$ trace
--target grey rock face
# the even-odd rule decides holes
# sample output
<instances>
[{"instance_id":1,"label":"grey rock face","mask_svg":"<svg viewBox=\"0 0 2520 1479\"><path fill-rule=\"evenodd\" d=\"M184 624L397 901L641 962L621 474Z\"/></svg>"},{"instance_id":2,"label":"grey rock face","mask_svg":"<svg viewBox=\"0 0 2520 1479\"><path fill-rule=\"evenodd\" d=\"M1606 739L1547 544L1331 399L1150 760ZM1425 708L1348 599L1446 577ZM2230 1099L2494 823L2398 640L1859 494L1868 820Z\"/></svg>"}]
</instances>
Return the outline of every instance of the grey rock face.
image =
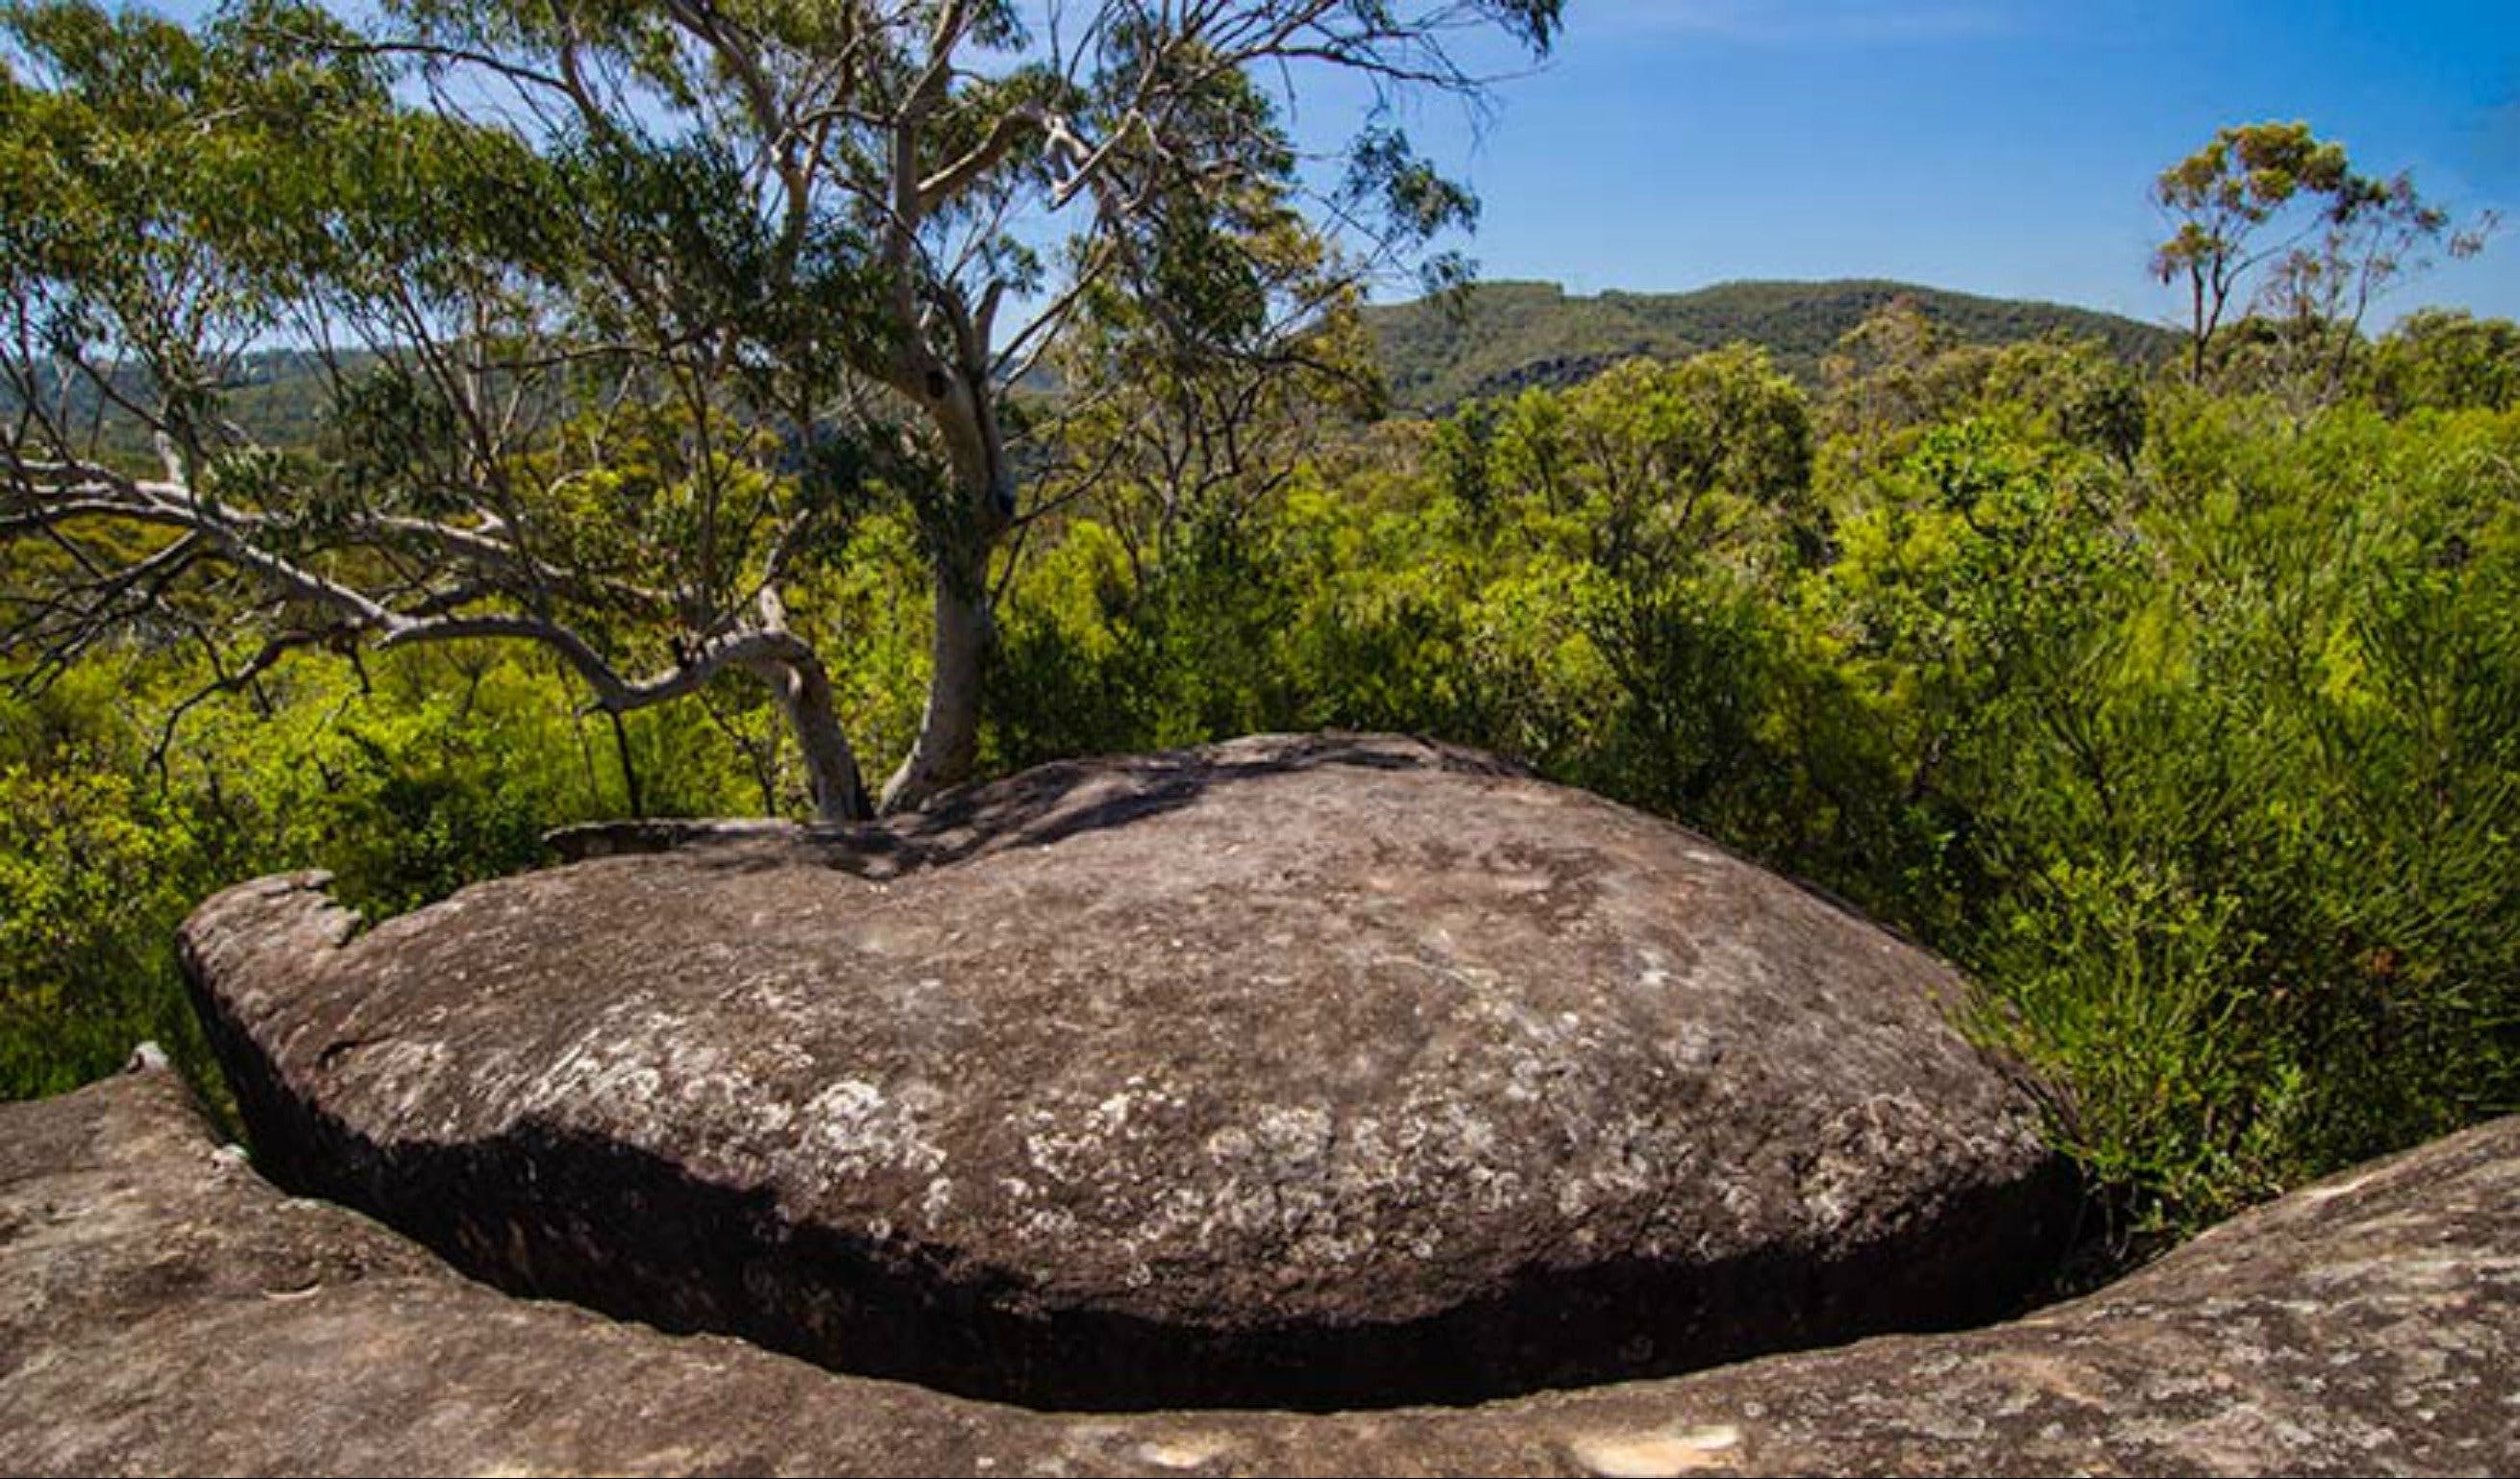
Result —
<instances>
[{"instance_id":1,"label":"grey rock face","mask_svg":"<svg viewBox=\"0 0 2520 1479\"><path fill-rule=\"evenodd\" d=\"M1634 1382L1477 1407L1312 1415L1279 1412L1043 1413L829 1372L718 1336L673 1336L561 1305L514 1300L464 1278L364 1216L282 1194L210 1138L170 1073L146 1070L41 1103L0 1105L0 1462L22 1473L436 1473L1226 1474L2144 1473L2456 1474L2519 1472L2520 1118L2505 1119L2314 1188L2228 1225L2102 1293L2009 1324L1959 1334L1886 1337L1674 1379Z\"/></svg>"},{"instance_id":2,"label":"grey rock face","mask_svg":"<svg viewBox=\"0 0 2520 1479\"><path fill-rule=\"evenodd\" d=\"M1479 1398L1996 1317L2048 1269L2070 1207L2029 1098L1966 1045L1946 1018L1964 987L1946 966L1833 905L1667 824L1464 753L1399 740L1263 739L1181 754L1055 766L971 791L921 821L852 829L652 828L626 853L487 884L360 936L311 878L263 880L214 898L184 928L185 959L267 1166L287 1185L371 1210L486 1278L684 1329L724 1330L837 1367L1045 1406L1345 1405Z\"/></svg>"}]
</instances>

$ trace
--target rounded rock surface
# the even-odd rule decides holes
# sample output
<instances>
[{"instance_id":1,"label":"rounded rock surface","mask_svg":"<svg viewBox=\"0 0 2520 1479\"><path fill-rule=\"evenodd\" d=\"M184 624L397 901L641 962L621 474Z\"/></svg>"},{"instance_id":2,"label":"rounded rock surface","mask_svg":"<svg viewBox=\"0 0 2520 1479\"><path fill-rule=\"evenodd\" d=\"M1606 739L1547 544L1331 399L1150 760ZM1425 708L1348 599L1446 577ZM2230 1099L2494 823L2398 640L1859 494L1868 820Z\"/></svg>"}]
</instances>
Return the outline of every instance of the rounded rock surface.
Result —
<instances>
[{"instance_id":1,"label":"rounded rock surface","mask_svg":"<svg viewBox=\"0 0 2520 1479\"><path fill-rule=\"evenodd\" d=\"M184 929L184 955L266 1165L284 1181L366 1206L491 1279L683 1328L726 1329L836 1367L1047 1406L1335 1405L1484 1397L1995 1316L2047 1271L2069 1208L2031 1099L1950 1025L1965 986L1947 966L1824 899L1668 824L1468 753L1392 738L1265 738L1177 754L1063 764L958 794L924 817L859 829L645 827L633 852L484 884L360 935L311 876L249 883L206 903Z\"/></svg>"},{"instance_id":2,"label":"rounded rock surface","mask_svg":"<svg viewBox=\"0 0 2520 1479\"><path fill-rule=\"evenodd\" d=\"M1697 1373L1460 1408L1318 1414L1270 1412L1046 1413L819 1370L716 1335L676 1336L550 1302L513 1300L457 1275L408 1241L342 1208L282 1194L219 1145L171 1072L148 1069L39 1103L0 1104L0 1451L11 1473L1066 1475L2173 1474L2464 1475L2520 1473L2520 1425L2511 1420L2520 1329L2520 1115L2328 1180L2223 1227L2116 1285L2019 1322L1957 1333L1892 1336Z\"/></svg>"}]
</instances>

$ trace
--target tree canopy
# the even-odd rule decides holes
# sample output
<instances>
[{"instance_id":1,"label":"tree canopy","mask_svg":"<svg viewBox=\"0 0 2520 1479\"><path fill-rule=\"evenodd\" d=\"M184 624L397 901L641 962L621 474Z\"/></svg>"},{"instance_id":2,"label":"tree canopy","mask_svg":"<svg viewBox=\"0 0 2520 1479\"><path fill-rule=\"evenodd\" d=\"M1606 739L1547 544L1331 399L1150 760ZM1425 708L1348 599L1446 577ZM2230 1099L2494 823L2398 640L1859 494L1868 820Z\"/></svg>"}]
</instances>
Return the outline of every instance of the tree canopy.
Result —
<instances>
[{"instance_id":1,"label":"tree canopy","mask_svg":"<svg viewBox=\"0 0 2520 1479\"><path fill-rule=\"evenodd\" d=\"M2304 121L2270 121L2228 126L2196 152L2161 172L2152 191L2153 202L2175 229L2154 250L2151 268L2159 282L2184 285L2188 297L2190 381L2204 380L2210 346L2235 305L2268 322L2268 339L2291 380L2315 381L2310 390L2324 404L2339 393L2362 321L2372 303L2398 280L2427 265L2431 251L2471 256L2498 223L2491 212L2466 223L2419 194L2407 171L2385 178L2358 172L2341 143L2318 138Z\"/></svg>"},{"instance_id":2,"label":"tree canopy","mask_svg":"<svg viewBox=\"0 0 2520 1479\"><path fill-rule=\"evenodd\" d=\"M1197 5L747 0L401 0L362 26L300 0L243 0L198 30L72 0L8 7L0 156L0 372L9 419L0 458L0 537L41 541L9 636L51 670L135 620L197 643L232 687L295 650L506 637L541 645L615 714L698 692L724 671L759 678L786 711L827 818L870 809L814 633L814 583L871 506L909 508L933 575L929 702L883 799L910 806L968 771L990 632L989 562L1026 512L1011 391L1080 322L1243 368L1291 367L1367 278L1470 221L1475 201L1414 152L1386 103L1427 89L1478 102L1488 83L1455 54L1474 31L1544 53L1558 30L1559 0L1266 0ZM278 343L316 354L332 381L326 428L312 448L261 445L223 410L253 351ZM1334 169L1303 157L1283 117L1291 91L1329 70L1362 79L1373 100ZM147 426L152 466L111 455L109 419Z\"/></svg>"}]
</instances>

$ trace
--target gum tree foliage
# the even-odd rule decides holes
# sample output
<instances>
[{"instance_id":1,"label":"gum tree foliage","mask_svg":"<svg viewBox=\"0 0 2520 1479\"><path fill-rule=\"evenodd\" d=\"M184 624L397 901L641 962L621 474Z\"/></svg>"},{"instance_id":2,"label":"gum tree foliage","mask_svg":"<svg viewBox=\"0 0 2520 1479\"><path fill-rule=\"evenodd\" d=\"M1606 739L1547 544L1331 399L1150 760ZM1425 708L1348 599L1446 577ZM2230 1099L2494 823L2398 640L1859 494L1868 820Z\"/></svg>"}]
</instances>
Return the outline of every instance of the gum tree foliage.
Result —
<instances>
[{"instance_id":1,"label":"gum tree foliage","mask_svg":"<svg viewBox=\"0 0 2520 1479\"><path fill-rule=\"evenodd\" d=\"M932 576L931 678L922 721L881 802L911 807L969 770L991 626L991 561L1028 515L1012 388L1090 309L1103 341L1194 358L1211 384L1288 363L1366 274L1415 256L1475 204L1412 151L1389 105L1413 92L1484 100L1473 49L1545 53L1557 32L1561 0L1257 0L1021 5L992 0L395 0L361 27L299 0L243 0L199 29L68 0L0 9L0 506L11 665L41 679L121 630L197 644L231 690L301 648L354 651L457 639L517 639L554 653L613 715L697 693L725 672L757 678L786 713L827 820L871 810L817 635L814 591L872 508L907 510ZM269 446L239 426L234 401L280 351L321 366L330 395L314 445ZM1284 122L1294 93L1340 72L1371 100L1339 164L1301 158Z\"/></svg>"},{"instance_id":2,"label":"gum tree foliage","mask_svg":"<svg viewBox=\"0 0 2520 1479\"><path fill-rule=\"evenodd\" d=\"M2418 193L2408 172L2385 178L2358 173L2342 143L2318 138L2305 121L2266 122L2230 126L2157 177L2151 199L2175 230L2154 251L2151 270L2164 285L2184 286L2188 296L2189 381L2200 384L2207 374L2209 346L2235 307L2268 320L2295 381L2312 382L2318 403L2328 404L2340 393L2362 320L2372 302L2401 278L2423 269L2436 250L2460 258L2475 253L2498 222L2490 213L2466 224Z\"/></svg>"},{"instance_id":3,"label":"gum tree foliage","mask_svg":"<svg viewBox=\"0 0 2520 1479\"><path fill-rule=\"evenodd\" d=\"M1280 285L1290 311L1312 326L1303 335L1269 334L1262 349L1222 349L1166 331L1163 300L1105 288L1088 296L1048 363L1058 384L1071 388L1058 407L1058 435L1047 444L1033 478L1046 527L1071 516L1093 518L1119 540L1134 586L1143 590L1165 558L1240 540L1310 458L1386 409L1355 281L1328 270L1323 242L1312 233L1287 228L1254 239L1251 257Z\"/></svg>"}]
</instances>

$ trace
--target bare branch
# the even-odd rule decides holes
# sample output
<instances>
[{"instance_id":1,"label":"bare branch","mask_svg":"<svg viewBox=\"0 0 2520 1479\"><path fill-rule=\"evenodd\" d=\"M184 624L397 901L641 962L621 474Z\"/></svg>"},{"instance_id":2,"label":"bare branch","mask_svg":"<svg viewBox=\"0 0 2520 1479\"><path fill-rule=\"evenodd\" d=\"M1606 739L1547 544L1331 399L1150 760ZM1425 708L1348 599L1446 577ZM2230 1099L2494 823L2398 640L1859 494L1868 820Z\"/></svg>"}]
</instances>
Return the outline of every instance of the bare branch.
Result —
<instances>
[{"instance_id":1,"label":"bare branch","mask_svg":"<svg viewBox=\"0 0 2520 1479\"><path fill-rule=\"evenodd\" d=\"M1006 158L1027 134L1043 129L1045 116L1040 109L1028 106L1012 109L998 117L984 140L952 163L924 178L917 188L917 209L922 218L934 215Z\"/></svg>"}]
</instances>

